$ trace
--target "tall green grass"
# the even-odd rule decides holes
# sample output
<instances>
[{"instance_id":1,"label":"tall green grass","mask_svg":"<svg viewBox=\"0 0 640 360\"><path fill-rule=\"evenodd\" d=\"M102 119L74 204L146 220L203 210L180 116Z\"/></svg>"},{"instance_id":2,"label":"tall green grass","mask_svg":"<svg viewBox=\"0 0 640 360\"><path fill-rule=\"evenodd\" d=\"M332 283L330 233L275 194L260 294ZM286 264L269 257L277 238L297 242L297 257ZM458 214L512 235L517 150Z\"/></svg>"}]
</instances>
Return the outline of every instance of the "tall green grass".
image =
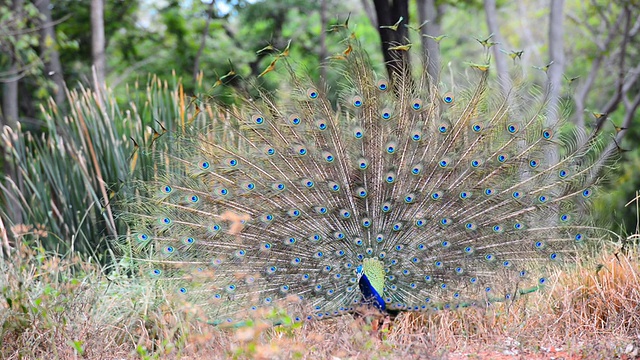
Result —
<instances>
[{"instance_id":1,"label":"tall green grass","mask_svg":"<svg viewBox=\"0 0 640 360\"><path fill-rule=\"evenodd\" d=\"M125 101L117 101L113 91L96 92L83 87L67 93L69 105L67 113L63 114L57 105L51 101L41 107L44 120L41 132L4 129L2 139L9 152L9 159L19 175L14 178L5 176L0 186L0 192L5 203L1 214L16 233L25 227L45 230L47 236L37 236L37 242L46 249L64 253L68 251L78 252L93 256L100 256L110 249L108 240L126 233L128 226L118 217L120 200L132 195L126 184L136 180L148 180L158 168L147 163L152 158L146 155L151 146L170 146L171 142L153 142L156 136L168 136L187 123L196 123L196 127L208 125L214 117L213 109L203 104L196 106L200 99L185 94L179 79L174 76L170 81L163 81L151 75L142 87L137 82L123 91ZM11 216L6 206L11 206L18 210L20 216Z\"/></svg>"}]
</instances>

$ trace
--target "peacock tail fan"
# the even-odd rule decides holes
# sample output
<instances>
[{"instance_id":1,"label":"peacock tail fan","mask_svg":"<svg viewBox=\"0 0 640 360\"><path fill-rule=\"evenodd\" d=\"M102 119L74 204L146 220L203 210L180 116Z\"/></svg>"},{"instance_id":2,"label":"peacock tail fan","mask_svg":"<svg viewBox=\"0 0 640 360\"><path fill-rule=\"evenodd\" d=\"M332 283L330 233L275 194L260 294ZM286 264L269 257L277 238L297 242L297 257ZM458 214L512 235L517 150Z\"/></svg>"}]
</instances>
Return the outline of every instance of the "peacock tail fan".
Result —
<instances>
[{"instance_id":1,"label":"peacock tail fan","mask_svg":"<svg viewBox=\"0 0 640 360\"><path fill-rule=\"evenodd\" d=\"M156 179L141 184L126 214L133 232L126 242L132 258L147 266L145 272L162 290L184 299L199 309L203 318L214 324L235 323L267 314L278 300L290 305L294 321L340 315L363 303L384 311L434 311L510 301L544 287L557 264L572 263L588 243L595 244L607 233L593 225L588 215L588 202L597 189L597 165L604 149L602 135L560 131L565 119L549 122L545 91L532 91L520 81L506 95L490 76L490 66L473 64L465 70L465 85L447 83L447 76L433 80L420 69L400 69L389 79L367 55L354 35L349 32L344 40L345 51L328 59L327 72L342 80L336 90L310 79L287 54L279 53L261 76L276 78L282 85L278 92L268 93L249 80L234 90L234 106L222 101L217 106L223 120L203 131L178 131L156 140L171 143L170 150L153 150Z\"/></svg>"}]
</instances>

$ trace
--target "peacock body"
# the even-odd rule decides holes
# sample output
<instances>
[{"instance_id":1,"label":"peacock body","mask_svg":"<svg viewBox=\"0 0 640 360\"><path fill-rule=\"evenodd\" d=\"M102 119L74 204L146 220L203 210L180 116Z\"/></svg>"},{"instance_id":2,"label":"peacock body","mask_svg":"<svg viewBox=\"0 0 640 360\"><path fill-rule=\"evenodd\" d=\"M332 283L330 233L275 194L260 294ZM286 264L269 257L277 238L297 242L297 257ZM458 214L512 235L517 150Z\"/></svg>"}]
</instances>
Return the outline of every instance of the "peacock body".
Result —
<instances>
[{"instance_id":1,"label":"peacock body","mask_svg":"<svg viewBox=\"0 0 640 360\"><path fill-rule=\"evenodd\" d=\"M164 289L197 305L212 323L235 323L274 305L279 300L295 305L295 320L321 318L351 311L359 304L367 303L381 310L432 311L509 301L545 286L554 264L574 258L593 229L583 214L585 201L593 194L593 166L600 144L596 136L558 136L560 122L549 125L544 91L534 94L515 89L504 95L489 77L488 66L472 65L467 72L468 85L462 86L399 70L391 80L377 71L355 37L348 33L344 52L330 58L328 68L342 77L340 89L330 89L299 73L285 50L262 75L280 77L285 89L274 95L250 86L233 94L241 103L221 110L228 119L224 126L193 133L184 130L162 140L174 144L170 151L154 152L154 158L161 166L155 181L144 184L129 214L134 232L130 242L132 256L150 263L149 274Z\"/></svg>"}]
</instances>

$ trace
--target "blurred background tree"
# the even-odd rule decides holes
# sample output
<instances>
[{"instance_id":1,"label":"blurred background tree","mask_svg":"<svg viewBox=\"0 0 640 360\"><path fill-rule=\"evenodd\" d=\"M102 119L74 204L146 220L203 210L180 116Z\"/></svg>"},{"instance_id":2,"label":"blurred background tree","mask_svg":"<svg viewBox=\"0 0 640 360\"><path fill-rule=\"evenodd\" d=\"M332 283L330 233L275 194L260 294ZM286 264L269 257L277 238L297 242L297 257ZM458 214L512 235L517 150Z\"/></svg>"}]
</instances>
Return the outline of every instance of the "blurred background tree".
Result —
<instances>
[{"instance_id":1,"label":"blurred background tree","mask_svg":"<svg viewBox=\"0 0 640 360\"><path fill-rule=\"evenodd\" d=\"M1 218L0 233L7 240L19 224L42 227L50 232L44 246L53 249L73 249L100 254L109 248L105 239L123 234L127 228L118 221L111 199L124 196L122 185L132 177L144 179L146 175L134 166L137 149L189 117L204 116L214 122L215 114L205 98L225 93L219 82L234 86L234 77L224 77L234 71L238 78L254 79L271 64L274 49L283 49L291 42L291 56L315 79L327 77L320 66L326 58L343 50L338 35L328 29L347 20L369 53L380 64L390 59L389 46L411 46L418 50L401 59L415 67L425 63L430 74L459 74L467 64L482 61L484 50L478 42L498 43L491 48L492 73L507 92L510 63L517 63L527 80L550 90L550 104L568 104L573 110L567 130L611 132L610 150L621 153L621 162L612 172L604 163L602 170L612 174L596 202L594 217L617 231L635 232L637 209L624 206L640 186L640 152L635 145L640 138L637 109L640 104L640 3L629 0L526 0L522 1L390 0L188 0L7 0L0 2L0 126L4 126L2 146ZM266 77L256 81L264 89L286 91L274 78ZM325 78L329 86L337 86L339 79ZM550 122L559 116L551 105Z\"/></svg>"}]
</instances>

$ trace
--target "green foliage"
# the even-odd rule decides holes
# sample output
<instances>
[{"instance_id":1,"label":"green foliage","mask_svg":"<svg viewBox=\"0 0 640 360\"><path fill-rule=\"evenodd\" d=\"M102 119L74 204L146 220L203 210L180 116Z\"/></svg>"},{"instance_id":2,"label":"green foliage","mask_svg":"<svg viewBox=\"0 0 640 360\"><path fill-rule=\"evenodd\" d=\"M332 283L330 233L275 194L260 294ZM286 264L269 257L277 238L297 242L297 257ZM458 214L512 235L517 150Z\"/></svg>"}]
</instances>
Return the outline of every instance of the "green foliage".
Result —
<instances>
[{"instance_id":1,"label":"green foliage","mask_svg":"<svg viewBox=\"0 0 640 360\"><path fill-rule=\"evenodd\" d=\"M150 126L162 133L161 123L167 131L173 131L193 115L193 104L185 98L178 81L174 79L171 88L168 83L152 77L144 88L132 87L128 102L121 107L110 93L102 96L84 88L70 93L71 112L64 116L53 102L42 108L45 119L43 133L39 135L26 131L11 132L8 128L3 137L13 164L21 171L22 186L9 178L0 188L5 198L19 205L25 223L42 227L48 234L39 239L46 249L66 252L71 250L98 256L108 249L108 239L125 232L126 228L116 216L115 195L126 197L128 193L121 186L134 178L147 179L154 174L140 170L133 159L139 159L133 138L143 149L147 149L153 137ZM203 113L198 119L209 119L208 114ZM149 165L142 169L152 169Z\"/></svg>"}]
</instances>

